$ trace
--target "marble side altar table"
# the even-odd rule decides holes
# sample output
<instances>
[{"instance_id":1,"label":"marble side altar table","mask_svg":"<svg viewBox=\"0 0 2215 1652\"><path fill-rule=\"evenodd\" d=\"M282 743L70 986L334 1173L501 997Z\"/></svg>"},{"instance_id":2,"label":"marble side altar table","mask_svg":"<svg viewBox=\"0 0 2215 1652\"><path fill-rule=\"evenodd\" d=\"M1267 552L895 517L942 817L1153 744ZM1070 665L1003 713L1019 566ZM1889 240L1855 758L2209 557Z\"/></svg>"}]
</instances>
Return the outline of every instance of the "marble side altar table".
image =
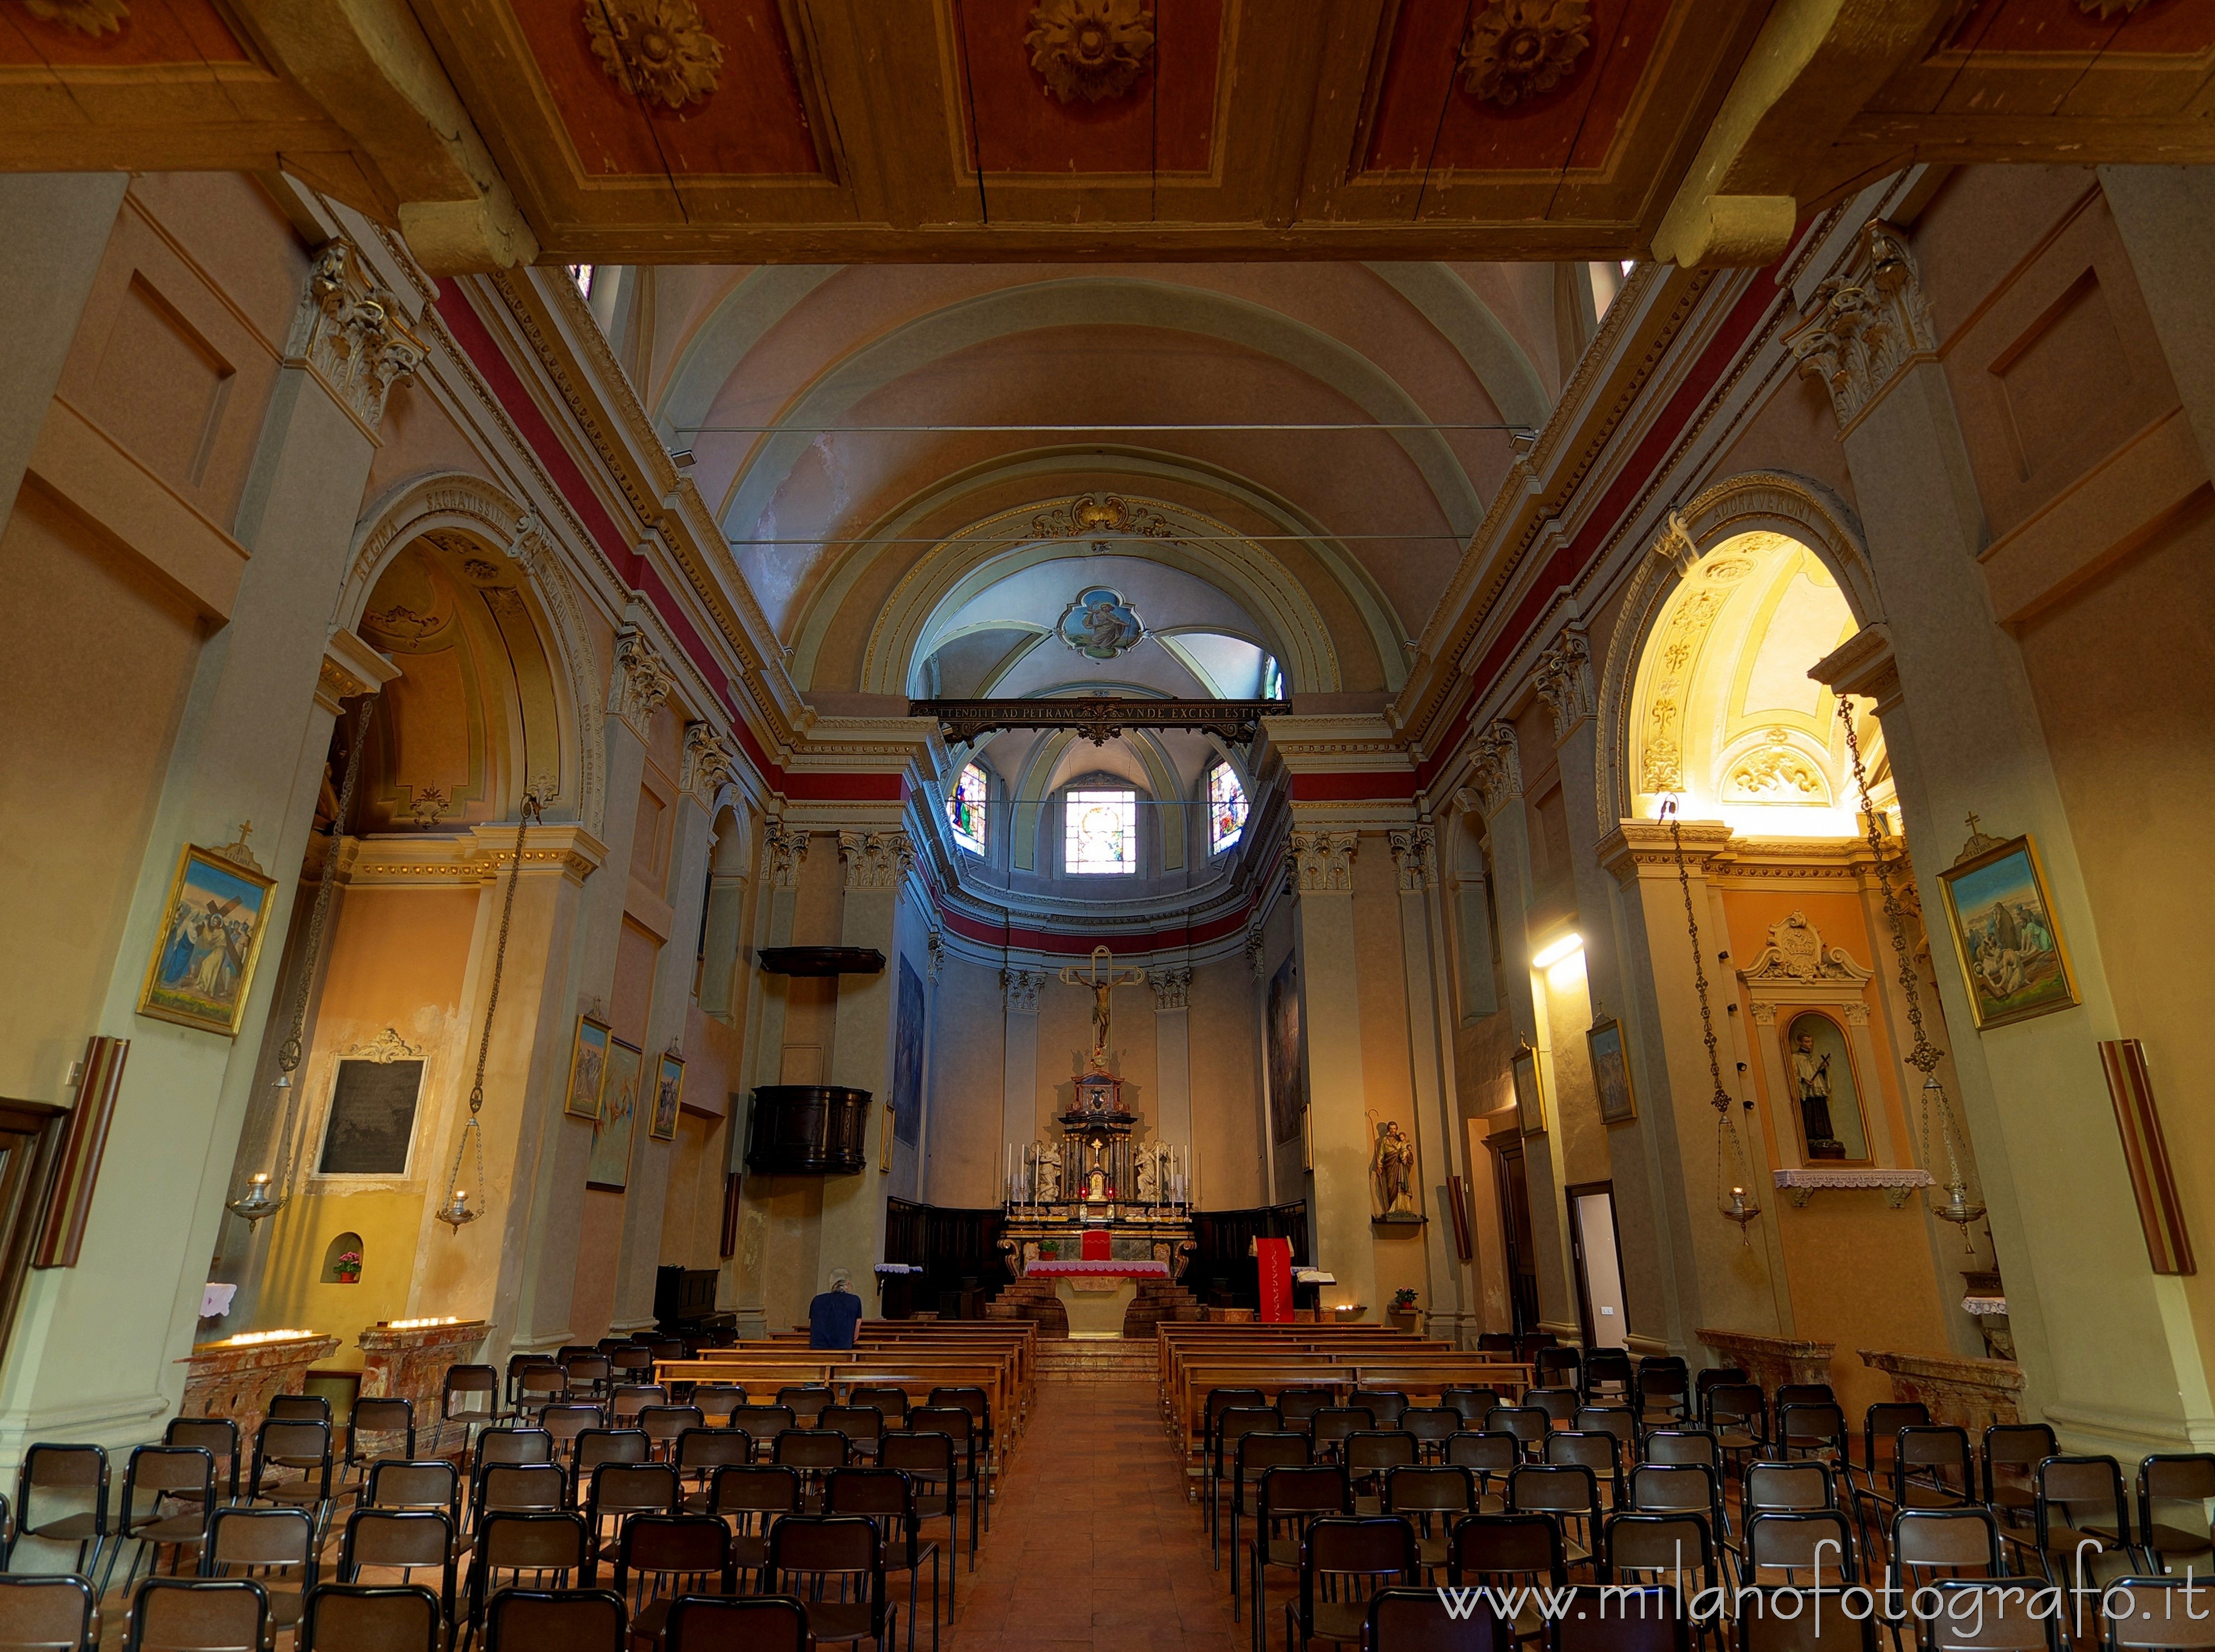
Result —
<instances>
[{"instance_id":1,"label":"marble side altar table","mask_svg":"<svg viewBox=\"0 0 2215 1652\"><path fill-rule=\"evenodd\" d=\"M303 1392L306 1371L330 1356L340 1347L340 1337L306 1330L247 1334L197 1346L186 1361L189 1368L179 1413L182 1416L228 1418L238 1423L242 1435L250 1438L275 1394Z\"/></svg>"},{"instance_id":2,"label":"marble side altar table","mask_svg":"<svg viewBox=\"0 0 2215 1652\"><path fill-rule=\"evenodd\" d=\"M365 1356L359 1398L399 1398L412 1401L419 1432L436 1427L446 1369L457 1363L469 1363L492 1328L485 1319L451 1319L388 1322L363 1330L357 1342Z\"/></svg>"}]
</instances>

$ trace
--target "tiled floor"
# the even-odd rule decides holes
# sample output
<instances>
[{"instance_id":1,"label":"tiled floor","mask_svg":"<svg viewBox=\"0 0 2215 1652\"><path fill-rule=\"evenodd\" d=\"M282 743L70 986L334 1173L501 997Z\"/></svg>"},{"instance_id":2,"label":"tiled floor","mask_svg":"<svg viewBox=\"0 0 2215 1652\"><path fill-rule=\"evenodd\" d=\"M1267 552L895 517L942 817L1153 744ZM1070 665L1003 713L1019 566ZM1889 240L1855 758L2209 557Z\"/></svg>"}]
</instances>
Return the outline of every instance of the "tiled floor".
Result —
<instances>
[{"instance_id":1,"label":"tiled floor","mask_svg":"<svg viewBox=\"0 0 2215 1652\"><path fill-rule=\"evenodd\" d=\"M1037 1411L1020 1445L973 1572L960 1576L957 1619L942 1644L952 1652L1065 1649L1070 1652L1248 1652L1249 1626L1232 1622L1227 1570L1213 1572L1200 1508L1185 1499L1183 1482L1160 1421L1158 1399L1151 1383L1069 1383L1044 1380L1039 1384Z\"/></svg>"}]
</instances>

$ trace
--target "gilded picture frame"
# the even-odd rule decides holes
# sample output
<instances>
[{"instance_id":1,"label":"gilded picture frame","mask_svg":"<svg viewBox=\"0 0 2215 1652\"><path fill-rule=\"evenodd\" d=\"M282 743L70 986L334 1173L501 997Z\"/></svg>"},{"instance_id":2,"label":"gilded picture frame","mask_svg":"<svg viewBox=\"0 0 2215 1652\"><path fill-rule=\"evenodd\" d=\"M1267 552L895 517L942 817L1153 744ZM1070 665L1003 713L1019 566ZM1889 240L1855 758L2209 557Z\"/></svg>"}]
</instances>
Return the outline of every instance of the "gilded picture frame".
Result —
<instances>
[{"instance_id":1,"label":"gilded picture frame","mask_svg":"<svg viewBox=\"0 0 2215 1652\"><path fill-rule=\"evenodd\" d=\"M1975 1025L1981 1031L2074 1006L2080 1002L2064 937L2054 917L2041 863L2028 833L1971 855L1937 873L1957 960L1968 992Z\"/></svg>"},{"instance_id":2,"label":"gilded picture frame","mask_svg":"<svg viewBox=\"0 0 2215 1652\"><path fill-rule=\"evenodd\" d=\"M1544 1088L1537 1049L1525 1044L1510 1058L1519 1127L1524 1136L1544 1133L1546 1127Z\"/></svg>"},{"instance_id":3,"label":"gilded picture frame","mask_svg":"<svg viewBox=\"0 0 2215 1652\"><path fill-rule=\"evenodd\" d=\"M237 1036L267 933L274 880L200 846L187 844L182 848L163 911L160 930L148 963L137 1008L140 1015L229 1037Z\"/></svg>"},{"instance_id":4,"label":"gilded picture frame","mask_svg":"<svg viewBox=\"0 0 2215 1652\"><path fill-rule=\"evenodd\" d=\"M589 1015L580 1015L576 1027L564 1111L568 1116L597 1123L601 1116L611 1027Z\"/></svg>"},{"instance_id":5,"label":"gilded picture frame","mask_svg":"<svg viewBox=\"0 0 2215 1652\"><path fill-rule=\"evenodd\" d=\"M684 1081L684 1059L673 1054L665 1053L659 1061L648 1134L653 1140L672 1141L676 1134Z\"/></svg>"},{"instance_id":6,"label":"gilded picture frame","mask_svg":"<svg viewBox=\"0 0 2215 1652\"><path fill-rule=\"evenodd\" d=\"M1615 1017L1603 1017L1587 1028L1586 1037L1599 1115L1603 1123L1610 1126L1634 1122L1636 1117L1635 1092L1621 1024Z\"/></svg>"},{"instance_id":7,"label":"gilded picture frame","mask_svg":"<svg viewBox=\"0 0 2215 1652\"><path fill-rule=\"evenodd\" d=\"M586 1177L586 1187L620 1192L627 1188L629 1166L644 1076L643 1051L637 1046L618 1038L611 1038L601 1119L596 1124Z\"/></svg>"}]
</instances>

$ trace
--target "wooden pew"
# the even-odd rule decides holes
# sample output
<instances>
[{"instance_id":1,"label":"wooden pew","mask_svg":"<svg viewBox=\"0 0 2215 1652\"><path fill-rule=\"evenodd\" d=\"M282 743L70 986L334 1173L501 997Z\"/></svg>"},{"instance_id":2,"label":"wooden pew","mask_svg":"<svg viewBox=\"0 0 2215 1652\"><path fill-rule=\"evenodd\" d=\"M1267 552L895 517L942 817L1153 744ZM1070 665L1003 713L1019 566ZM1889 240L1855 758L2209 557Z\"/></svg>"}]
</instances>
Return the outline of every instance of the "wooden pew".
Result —
<instances>
[{"instance_id":1,"label":"wooden pew","mask_svg":"<svg viewBox=\"0 0 2215 1652\"><path fill-rule=\"evenodd\" d=\"M797 1357L758 1345L753 1350L727 1349L704 1350L697 1359L657 1361L657 1379L665 1383L738 1383L752 1394L772 1396L778 1386L813 1384L829 1385L842 1400L857 1385L897 1386L919 1404L936 1387L974 1386L985 1392L994 1425L994 1467L1003 1467L1015 1435L1020 1406L1011 1354L981 1351L963 1354L877 1349L834 1352L812 1349Z\"/></svg>"}]
</instances>

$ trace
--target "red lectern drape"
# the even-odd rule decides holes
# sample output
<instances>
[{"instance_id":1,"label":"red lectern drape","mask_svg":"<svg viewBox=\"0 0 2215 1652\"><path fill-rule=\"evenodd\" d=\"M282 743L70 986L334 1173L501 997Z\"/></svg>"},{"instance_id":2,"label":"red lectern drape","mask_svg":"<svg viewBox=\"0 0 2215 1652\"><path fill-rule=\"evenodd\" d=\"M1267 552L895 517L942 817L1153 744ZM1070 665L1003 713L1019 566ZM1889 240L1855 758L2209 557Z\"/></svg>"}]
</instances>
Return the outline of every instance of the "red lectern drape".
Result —
<instances>
[{"instance_id":1,"label":"red lectern drape","mask_svg":"<svg viewBox=\"0 0 2215 1652\"><path fill-rule=\"evenodd\" d=\"M1260 1322L1266 1324L1290 1324L1292 1319L1292 1302L1290 1239L1261 1238L1255 1242L1260 1282Z\"/></svg>"}]
</instances>

